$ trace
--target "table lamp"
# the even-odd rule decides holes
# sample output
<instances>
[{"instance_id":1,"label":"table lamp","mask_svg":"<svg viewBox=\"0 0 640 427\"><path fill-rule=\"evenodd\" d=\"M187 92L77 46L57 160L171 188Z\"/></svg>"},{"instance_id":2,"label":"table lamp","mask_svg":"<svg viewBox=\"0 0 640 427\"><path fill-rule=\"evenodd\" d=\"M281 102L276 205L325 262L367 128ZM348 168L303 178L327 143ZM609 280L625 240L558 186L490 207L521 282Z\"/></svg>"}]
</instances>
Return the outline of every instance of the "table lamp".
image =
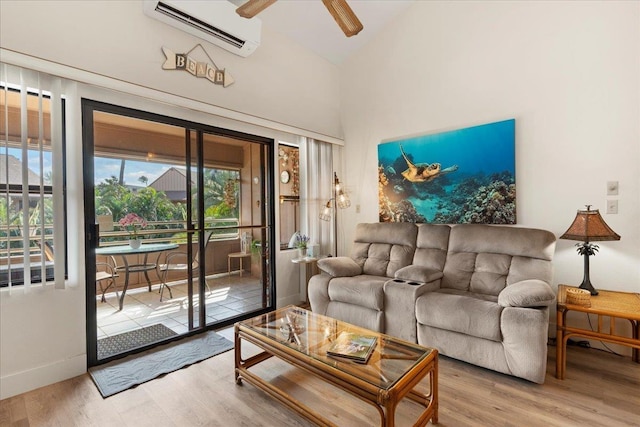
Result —
<instances>
[{"instance_id":1,"label":"table lamp","mask_svg":"<svg viewBox=\"0 0 640 427\"><path fill-rule=\"evenodd\" d=\"M575 218L569 229L559 238L584 242L576 244L578 253L584 256L584 278L579 288L587 290L593 295L598 295L598 291L592 286L589 276L589 256L594 255L598 251L599 247L589 242L592 241L607 241L620 240L621 237L610 228L605 222L597 209L593 210L590 209L591 205L586 205L587 210L578 210Z\"/></svg>"}]
</instances>

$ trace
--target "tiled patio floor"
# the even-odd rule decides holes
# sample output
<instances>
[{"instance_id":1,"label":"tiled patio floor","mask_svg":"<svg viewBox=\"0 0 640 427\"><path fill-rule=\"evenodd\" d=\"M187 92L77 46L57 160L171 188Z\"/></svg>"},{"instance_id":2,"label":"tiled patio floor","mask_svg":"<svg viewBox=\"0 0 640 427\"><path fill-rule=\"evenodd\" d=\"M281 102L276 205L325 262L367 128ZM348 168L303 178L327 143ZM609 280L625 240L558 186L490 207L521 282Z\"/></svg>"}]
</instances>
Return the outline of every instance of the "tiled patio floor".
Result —
<instances>
[{"instance_id":1,"label":"tiled patio floor","mask_svg":"<svg viewBox=\"0 0 640 427\"><path fill-rule=\"evenodd\" d=\"M162 303L160 300L159 285L154 286L151 293L146 287L127 291L122 312L118 310L118 300L115 292L106 294L106 302L100 302L100 297L97 298L97 310L98 339L137 329L160 322L180 335L188 331L188 319L187 288L185 282L172 282L171 287L173 297L169 298L169 291L165 289ZM208 324L244 313L262 308L262 286L257 278L245 275L242 277L224 275L207 278L210 289L205 292L207 319ZM193 309L197 310L197 303Z\"/></svg>"}]
</instances>

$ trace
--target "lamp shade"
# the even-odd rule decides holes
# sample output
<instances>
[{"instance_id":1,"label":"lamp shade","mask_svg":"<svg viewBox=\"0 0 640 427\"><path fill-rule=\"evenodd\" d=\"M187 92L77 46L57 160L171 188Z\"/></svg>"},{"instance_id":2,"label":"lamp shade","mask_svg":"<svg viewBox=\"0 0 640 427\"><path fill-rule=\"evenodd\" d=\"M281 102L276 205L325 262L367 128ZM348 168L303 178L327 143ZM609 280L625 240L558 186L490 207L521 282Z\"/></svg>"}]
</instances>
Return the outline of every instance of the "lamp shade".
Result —
<instances>
[{"instance_id":1,"label":"lamp shade","mask_svg":"<svg viewBox=\"0 0 640 427\"><path fill-rule=\"evenodd\" d=\"M588 242L595 241L605 241L620 240L620 236L611 229L605 222L597 209L591 210L589 205L587 205L587 210L578 210L577 214L573 222L569 228L559 239L564 239Z\"/></svg>"},{"instance_id":2,"label":"lamp shade","mask_svg":"<svg viewBox=\"0 0 640 427\"><path fill-rule=\"evenodd\" d=\"M345 209L350 207L351 203L349 197L345 192L337 176L337 173L334 172L334 186L336 202L337 207L341 209Z\"/></svg>"},{"instance_id":3,"label":"lamp shade","mask_svg":"<svg viewBox=\"0 0 640 427\"><path fill-rule=\"evenodd\" d=\"M331 217L331 201L332 200L328 201L323 209L323 210L319 215L319 219L325 221L330 221Z\"/></svg>"}]
</instances>

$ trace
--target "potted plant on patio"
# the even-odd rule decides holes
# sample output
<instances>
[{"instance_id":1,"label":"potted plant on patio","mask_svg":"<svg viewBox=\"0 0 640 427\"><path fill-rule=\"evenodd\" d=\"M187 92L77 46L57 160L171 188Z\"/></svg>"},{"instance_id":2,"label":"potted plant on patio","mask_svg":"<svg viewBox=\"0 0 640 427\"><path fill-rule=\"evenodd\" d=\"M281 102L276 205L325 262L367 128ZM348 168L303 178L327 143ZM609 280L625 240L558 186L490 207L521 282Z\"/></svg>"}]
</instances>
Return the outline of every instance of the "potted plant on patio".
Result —
<instances>
[{"instance_id":1,"label":"potted plant on patio","mask_svg":"<svg viewBox=\"0 0 640 427\"><path fill-rule=\"evenodd\" d=\"M129 213L119 220L119 224L122 228L127 230L129 234L129 244L132 248L136 249L140 247L141 241L138 236L138 230L141 229L146 228L147 222L145 219L134 213Z\"/></svg>"}]
</instances>

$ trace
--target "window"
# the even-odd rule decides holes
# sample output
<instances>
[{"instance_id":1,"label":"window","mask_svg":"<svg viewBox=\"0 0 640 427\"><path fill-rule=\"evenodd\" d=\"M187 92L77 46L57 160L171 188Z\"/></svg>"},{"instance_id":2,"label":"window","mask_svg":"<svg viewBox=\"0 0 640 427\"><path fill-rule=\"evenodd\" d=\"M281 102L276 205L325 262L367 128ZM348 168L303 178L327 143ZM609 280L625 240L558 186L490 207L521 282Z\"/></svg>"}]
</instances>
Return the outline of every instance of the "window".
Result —
<instances>
[{"instance_id":1,"label":"window","mask_svg":"<svg viewBox=\"0 0 640 427\"><path fill-rule=\"evenodd\" d=\"M280 212L280 246L281 250L285 250L289 248L289 242L295 232L300 230L300 208L299 189L300 185L299 176L299 148L283 144L279 144L278 156L279 158L279 174Z\"/></svg>"},{"instance_id":2,"label":"window","mask_svg":"<svg viewBox=\"0 0 640 427\"><path fill-rule=\"evenodd\" d=\"M187 197L186 168L177 163L140 159L136 159L132 156L120 157L114 154L113 157L102 156L94 158L95 166L95 206L101 230L102 243L110 242L116 244L128 239L127 231L117 223L128 213L134 212L145 220L147 224L144 237L147 242L186 241L186 234L171 235L163 232L153 233L152 230L186 230L185 218ZM217 168L204 168L204 195L205 223L207 227L216 228L211 239L238 238L240 203L240 172L236 170L228 170ZM192 186L196 185L195 179L196 172L192 172Z\"/></svg>"},{"instance_id":3,"label":"window","mask_svg":"<svg viewBox=\"0 0 640 427\"><path fill-rule=\"evenodd\" d=\"M60 87L60 80L0 63L0 287L55 281L57 287L64 287L65 260L64 207L63 114L64 108L61 97L42 87L48 84Z\"/></svg>"}]
</instances>

